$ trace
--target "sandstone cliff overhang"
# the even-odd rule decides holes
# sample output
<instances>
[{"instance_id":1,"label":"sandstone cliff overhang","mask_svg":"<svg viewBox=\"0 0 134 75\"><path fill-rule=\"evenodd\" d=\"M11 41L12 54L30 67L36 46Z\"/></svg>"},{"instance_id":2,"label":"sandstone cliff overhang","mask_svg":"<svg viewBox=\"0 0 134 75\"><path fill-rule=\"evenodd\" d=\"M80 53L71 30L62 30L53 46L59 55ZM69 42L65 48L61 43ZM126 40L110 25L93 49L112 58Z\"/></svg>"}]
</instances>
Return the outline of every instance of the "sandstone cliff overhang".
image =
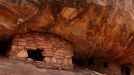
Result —
<instances>
[{"instance_id":1,"label":"sandstone cliff overhang","mask_svg":"<svg viewBox=\"0 0 134 75\"><path fill-rule=\"evenodd\" d=\"M134 1L132 0L72 0L21 0L0 0L0 37L3 41L6 38L11 38L18 34L22 35L21 34L29 32L37 32L50 33L61 37L65 39L72 44L74 48L73 53L74 51L74 59L77 61L78 58L80 61L86 61L90 57L100 58L103 60L111 62L118 62L120 66L121 65L127 64L134 65L134 49L133 51L134 45L134 13ZM81 62L78 64L86 64L87 66L87 62Z\"/></svg>"}]
</instances>

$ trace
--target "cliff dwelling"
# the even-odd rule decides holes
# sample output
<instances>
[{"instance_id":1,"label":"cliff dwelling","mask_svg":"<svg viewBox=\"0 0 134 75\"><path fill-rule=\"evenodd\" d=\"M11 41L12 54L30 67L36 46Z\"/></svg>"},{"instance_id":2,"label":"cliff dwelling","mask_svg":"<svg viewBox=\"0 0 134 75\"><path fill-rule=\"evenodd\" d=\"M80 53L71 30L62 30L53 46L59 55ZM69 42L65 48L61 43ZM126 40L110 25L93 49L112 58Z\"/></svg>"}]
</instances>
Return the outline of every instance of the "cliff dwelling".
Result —
<instances>
[{"instance_id":1,"label":"cliff dwelling","mask_svg":"<svg viewBox=\"0 0 134 75\"><path fill-rule=\"evenodd\" d=\"M24 63L35 66L39 69L44 69L48 70L48 69L61 71L62 70L72 70L68 72L78 72L77 69L82 69L82 71L78 71L82 74L75 74L78 75L91 72L89 70L109 75L134 75L134 0L0 0L0 56L6 56L6 59L12 61L20 61L20 63ZM0 63L0 75L6 75L1 73L1 64L2 60ZM8 66L12 66L7 61ZM29 74L19 74L22 75L27 75ZM89 72L85 72L86 71L87 68ZM16 66L17 64L12 63ZM20 75L16 73L15 75ZM30 75L34 75L34 74L30 74ZM55 73L58 75L60 74ZM38 70L41 71L43 70ZM52 74L47 74L50 75Z\"/></svg>"},{"instance_id":2,"label":"cliff dwelling","mask_svg":"<svg viewBox=\"0 0 134 75\"><path fill-rule=\"evenodd\" d=\"M34 64L39 67L45 68L58 69L71 70L73 69L72 58L73 54L72 50L73 50L72 46L67 42L57 37L57 38L51 35L47 35L47 34L45 35L37 33L28 33L27 34L19 35L15 35L17 36L14 38L11 46L11 50L9 52L9 58L21 60Z\"/></svg>"}]
</instances>

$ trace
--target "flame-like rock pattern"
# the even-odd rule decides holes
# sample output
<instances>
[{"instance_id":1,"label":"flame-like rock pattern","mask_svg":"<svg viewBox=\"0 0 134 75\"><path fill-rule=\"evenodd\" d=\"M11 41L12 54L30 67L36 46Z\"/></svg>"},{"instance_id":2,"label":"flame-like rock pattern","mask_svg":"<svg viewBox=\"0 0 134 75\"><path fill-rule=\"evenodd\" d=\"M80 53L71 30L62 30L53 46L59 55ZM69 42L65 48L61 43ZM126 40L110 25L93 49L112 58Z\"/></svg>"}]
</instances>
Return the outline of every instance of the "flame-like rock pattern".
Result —
<instances>
[{"instance_id":1,"label":"flame-like rock pattern","mask_svg":"<svg viewBox=\"0 0 134 75\"><path fill-rule=\"evenodd\" d=\"M13 35L20 34L28 32L45 32L54 34L62 37L71 42L74 47L74 57L79 58L79 60L83 60L84 62L83 58L88 58L89 56L93 56L96 58L101 58L102 60L115 62L113 61L115 61L122 65L123 64L129 64L134 65L134 40L134 33L133 35L134 29L134 1L132 0L72 0L20 0L0 0L0 24L1 28L0 29L1 33L0 34L1 38L4 37L9 37L10 39L11 35Z\"/></svg>"}]
</instances>

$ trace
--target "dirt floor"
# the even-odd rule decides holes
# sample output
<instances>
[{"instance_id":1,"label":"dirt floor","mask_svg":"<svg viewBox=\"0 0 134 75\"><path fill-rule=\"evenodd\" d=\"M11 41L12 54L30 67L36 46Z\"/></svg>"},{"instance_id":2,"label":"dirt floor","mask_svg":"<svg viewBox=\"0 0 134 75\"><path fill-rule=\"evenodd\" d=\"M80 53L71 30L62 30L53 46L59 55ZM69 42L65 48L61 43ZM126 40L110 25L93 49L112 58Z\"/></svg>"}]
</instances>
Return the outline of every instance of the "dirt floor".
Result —
<instances>
[{"instance_id":1,"label":"dirt floor","mask_svg":"<svg viewBox=\"0 0 134 75\"><path fill-rule=\"evenodd\" d=\"M21 61L12 60L5 58L0 58L0 75L103 75L105 74L101 74L94 71L91 71L87 69L80 68L78 69L79 68L75 69L72 73L72 71L68 71L58 70L44 69L38 68L31 64L26 63Z\"/></svg>"}]
</instances>

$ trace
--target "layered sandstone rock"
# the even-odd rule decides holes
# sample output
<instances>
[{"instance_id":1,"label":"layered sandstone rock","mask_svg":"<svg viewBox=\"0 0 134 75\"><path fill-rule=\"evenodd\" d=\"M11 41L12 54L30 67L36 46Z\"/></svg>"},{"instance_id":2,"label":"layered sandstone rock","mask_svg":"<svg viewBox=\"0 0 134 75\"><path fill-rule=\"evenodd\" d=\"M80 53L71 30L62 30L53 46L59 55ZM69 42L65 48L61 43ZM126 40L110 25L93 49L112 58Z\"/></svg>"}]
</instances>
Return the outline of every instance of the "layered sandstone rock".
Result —
<instances>
[{"instance_id":1,"label":"layered sandstone rock","mask_svg":"<svg viewBox=\"0 0 134 75\"><path fill-rule=\"evenodd\" d=\"M0 0L0 18L0 25L1 23L0 31L1 31L0 35L4 40L6 36L7 37L11 38L15 34L20 34L28 32L45 32L55 34L62 37L67 40L71 42L74 47L74 56L75 60L84 61L79 63L82 65L88 65L88 57L92 56L96 58L100 58L105 61L116 62L121 66L122 65L128 65L126 64L134 65L134 50L133 52L134 44L133 40L134 38L134 28L133 24L134 20L134 12L133 7L134 9L134 4L133 0Z\"/></svg>"}]
</instances>

